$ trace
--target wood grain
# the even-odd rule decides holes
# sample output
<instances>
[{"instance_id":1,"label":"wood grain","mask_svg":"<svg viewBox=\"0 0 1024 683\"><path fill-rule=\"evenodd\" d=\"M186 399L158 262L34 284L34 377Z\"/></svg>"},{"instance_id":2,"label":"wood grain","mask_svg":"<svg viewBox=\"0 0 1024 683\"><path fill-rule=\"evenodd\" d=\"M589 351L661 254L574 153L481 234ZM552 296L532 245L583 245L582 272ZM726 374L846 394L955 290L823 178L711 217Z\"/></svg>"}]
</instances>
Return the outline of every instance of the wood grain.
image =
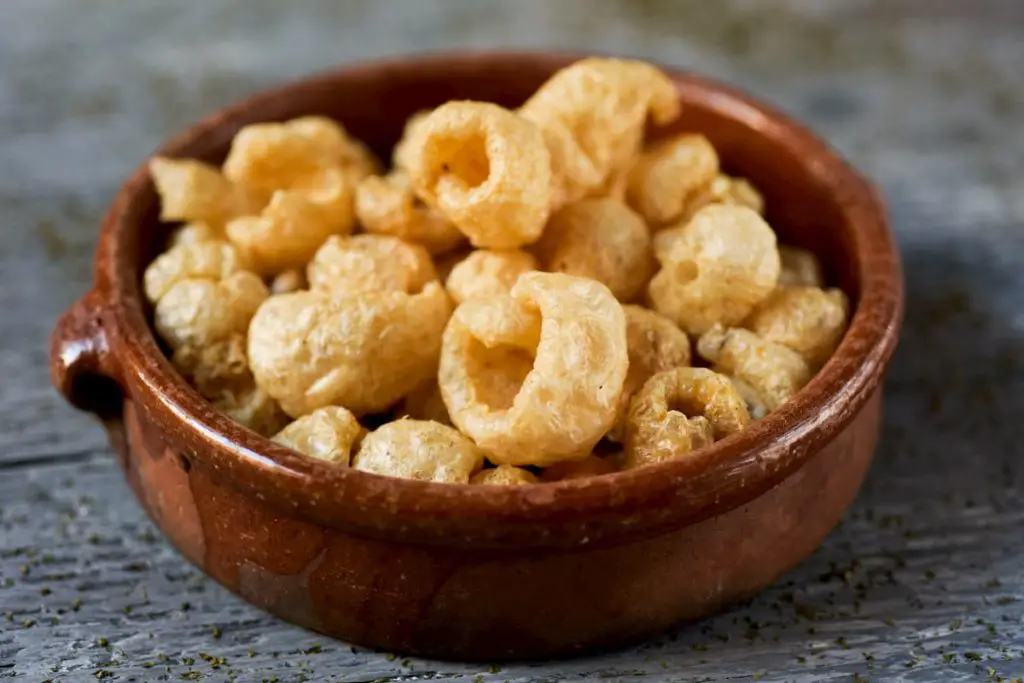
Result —
<instances>
[{"instance_id":1,"label":"wood grain","mask_svg":"<svg viewBox=\"0 0 1024 683\"><path fill-rule=\"evenodd\" d=\"M640 680L887 681L969 681L1024 677L1024 332L1024 194L1020 193L1024 138L1013 132L1024 115L1024 48L1019 39L1022 5L994 0L974 3L969 14L950 2L759 2L691 3L623 0L580 11L545 2L309 2L293 10L268 1L210 3L98 0L78 6L55 0L6 0L0 14L0 312L0 676L30 680L114 680L507 681ZM96 426L64 406L47 384L45 339L56 315L87 287L96 222L119 181L161 138L224 103L262 86L343 61L430 48L493 45L586 47L658 58L740 84L804 119L880 183L890 203L905 259L908 289L907 326L887 387L886 426L881 449L865 490L845 523L812 559L753 603L639 648L595 658L496 669L395 658L351 649L268 618L202 578L159 539L131 497Z\"/></svg>"}]
</instances>

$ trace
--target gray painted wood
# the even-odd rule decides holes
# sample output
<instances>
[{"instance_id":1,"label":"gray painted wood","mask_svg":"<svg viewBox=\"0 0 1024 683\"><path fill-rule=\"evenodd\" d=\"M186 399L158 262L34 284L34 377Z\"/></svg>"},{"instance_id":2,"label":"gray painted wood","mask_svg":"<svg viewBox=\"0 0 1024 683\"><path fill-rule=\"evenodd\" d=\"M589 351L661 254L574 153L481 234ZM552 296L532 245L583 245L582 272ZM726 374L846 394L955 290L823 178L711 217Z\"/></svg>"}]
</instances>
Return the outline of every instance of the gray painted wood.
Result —
<instances>
[{"instance_id":1,"label":"gray painted wood","mask_svg":"<svg viewBox=\"0 0 1024 683\"><path fill-rule=\"evenodd\" d=\"M942 681L1010 680L1024 675L1024 241L1024 42L1024 5L1012 0L967 3L953 0L659 2L309 1L290 9L269 0L215 2L6 0L0 6L0 553L0 679L226 681L587 680ZM845 522L809 561L753 602L640 647L604 656L526 666L485 667L412 660L354 650L264 616L207 580L171 550L136 506L111 459L101 432L89 419L66 408L48 385L44 341L56 314L87 287L97 219L121 178L165 136L214 108L257 88L344 61L423 49L492 45L555 46L629 53L665 60L737 83L802 117L885 188L904 255L909 294L906 330L887 386L885 435L868 483Z\"/></svg>"}]
</instances>

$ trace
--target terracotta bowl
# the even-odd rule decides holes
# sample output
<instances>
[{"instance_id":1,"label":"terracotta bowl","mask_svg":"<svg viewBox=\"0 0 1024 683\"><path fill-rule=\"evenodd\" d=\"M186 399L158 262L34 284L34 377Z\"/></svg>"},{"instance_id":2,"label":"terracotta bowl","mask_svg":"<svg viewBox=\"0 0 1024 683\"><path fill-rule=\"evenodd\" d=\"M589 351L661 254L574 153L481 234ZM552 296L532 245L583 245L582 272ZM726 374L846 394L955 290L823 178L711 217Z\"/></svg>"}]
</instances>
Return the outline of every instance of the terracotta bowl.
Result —
<instances>
[{"instance_id":1,"label":"terracotta bowl","mask_svg":"<svg viewBox=\"0 0 1024 683\"><path fill-rule=\"evenodd\" d=\"M672 70L685 113L672 130L700 130L720 149L726 171L750 178L766 195L770 221L784 241L813 249L856 306L849 331L832 359L803 391L774 414L693 457L602 477L522 487L447 485L388 478L336 467L306 458L249 431L213 410L174 370L155 341L139 283L144 268L161 247L168 229L157 220L158 199L145 164L120 189L104 221L96 255L94 288L60 318L51 342L53 382L72 404L102 417L128 480L146 511L187 559L244 599L291 622L351 642L396 652L468 660L551 657L625 644L714 612L760 591L810 554L842 516L861 484L875 449L880 424L882 376L896 343L902 312L902 274L883 206L869 184L806 128L732 88ZM410 113L458 97L518 105L554 72L580 55L493 53L463 53L405 58L342 69L266 92L215 114L164 145L161 154L221 161L235 132L245 124L315 113L333 116L385 158Z\"/></svg>"}]
</instances>

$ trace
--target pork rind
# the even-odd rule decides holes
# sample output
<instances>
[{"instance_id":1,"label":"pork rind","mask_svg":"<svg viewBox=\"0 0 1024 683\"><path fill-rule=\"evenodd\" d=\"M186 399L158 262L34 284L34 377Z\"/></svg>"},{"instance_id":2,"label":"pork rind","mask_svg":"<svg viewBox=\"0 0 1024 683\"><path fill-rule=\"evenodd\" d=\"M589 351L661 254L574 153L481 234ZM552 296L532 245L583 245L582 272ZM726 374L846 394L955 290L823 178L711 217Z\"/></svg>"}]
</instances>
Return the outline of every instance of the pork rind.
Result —
<instances>
[{"instance_id":1,"label":"pork rind","mask_svg":"<svg viewBox=\"0 0 1024 683\"><path fill-rule=\"evenodd\" d=\"M383 425L366 436L362 441L352 463L354 469L382 475L425 481L456 483L469 483L471 476L483 467L484 454L472 441L454 429L434 422L403 419Z\"/></svg>"},{"instance_id":2,"label":"pork rind","mask_svg":"<svg viewBox=\"0 0 1024 683\"><path fill-rule=\"evenodd\" d=\"M474 250L452 267L446 281L446 287L449 294L457 304L473 299L485 298L507 294L522 274L539 269L537 260L531 253L516 249L494 250Z\"/></svg>"},{"instance_id":3,"label":"pork rind","mask_svg":"<svg viewBox=\"0 0 1024 683\"><path fill-rule=\"evenodd\" d=\"M249 328L248 356L257 384L276 399L288 414L295 418L327 405L341 405L358 416L384 411L436 372L442 333L451 311L447 295L438 283L428 283L420 293L410 294L395 291L357 292L331 291L305 291L271 297L260 307Z\"/></svg>"},{"instance_id":4,"label":"pork rind","mask_svg":"<svg viewBox=\"0 0 1024 683\"><path fill-rule=\"evenodd\" d=\"M168 242L168 249L178 246L197 244L201 242L216 241L224 241L223 230L206 223L196 222L192 222L181 226L173 231Z\"/></svg>"},{"instance_id":5,"label":"pork rind","mask_svg":"<svg viewBox=\"0 0 1024 683\"><path fill-rule=\"evenodd\" d=\"M376 170L376 162L363 146L350 138L337 123L322 117L306 117L283 123L263 123L246 126L236 134L224 166L224 173L231 180L259 195L267 205L258 216L249 216L233 220L227 224L227 236L240 249L259 272L269 274L303 266L329 235L350 233L354 224L353 203L356 185L362 178Z\"/></svg>"},{"instance_id":6,"label":"pork rind","mask_svg":"<svg viewBox=\"0 0 1024 683\"><path fill-rule=\"evenodd\" d=\"M332 184L317 181L318 177L328 170L344 171L349 184L377 171L377 162L363 145L349 136L340 124L325 117L307 116L280 123L258 123L244 126L235 136L223 167L224 175L230 180L260 195L267 201L276 192L289 189L308 189Z\"/></svg>"},{"instance_id":7,"label":"pork rind","mask_svg":"<svg viewBox=\"0 0 1024 683\"><path fill-rule=\"evenodd\" d=\"M299 418L288 425L274 436L273 440L308 456L342 466L348 466L353 452L364 431L355 416L344 408L336 406L326 406Z\"/></svg>"},{"instance_id":8,"label":"pork rind","mask_svg":"<svg viewBox=\"0 0 1024 683\"><path fill-rule=\"evenodd\" d=\"M422 246L432 254L440 254L453 250L465 241L465 236L437 209L423 204L415 195L410 179L405 172L397 171L385 176L369 176L362 180L356 191L355 210L360 224L367 233L392 236Z\"/></svg>"},{"instance_id":9,"label":"pork rind","mask_svg":"<svg viewBox=\"0 0 1024 683\"><path fill-rule=\"evenodd\" d=\"M618 172L627 170L639 153L646 123L649 119L658 125L668 124L679 116L680 106L677 94L671 79L655 67L639 61L603 58L586 58L555 73L519 110L520 115L536 124L541 129L550 150L554 185L553 201L555 208L596 193Z\"/></svg>"},{"instance_id":10,"label":"pork rind","mask_svg":"<svg viewBox=\"0 0 1024 683\"><path fill-rule=\"evenodd\" d=\"M171 222L176 221L204 223L219 229L231 218L258 212L261 205L257 196L244 186L233 182L227 178L214 166L193 159L174 159L157 156L150 160L149 167L161 204L160 220Z\"/></svg>"},{"instance_id":11,"label":"pork rind","mask_svg":"<svg viewBox=\"0 0 1024 683\"><path fill-rule=\"evenodd\" d=\"M495 468L481 470L470 479L470 483L482 485L495 485L516 486L536 483L539 481L535 475L529 471L521 468L507 465L501 465Z\"/></svg>"},{"instance_id":12,"label":"pork rind","mask_svg":"<svg viewBox=\"0 0 1024 683\"><path fill-rule=\"evenodd\" d=\"M626 325L623 310L607 288L595 281L559 274L534 272L522 275L507 297L468 301L457 309L445 331L438 382L453 422L482 448L494 464L550 466L556 462L584 458L614 422L627 370Z\"/></svg>"},{"instance_id":13,"label":"pork rind","mask_svg":"<svg viewBox=\"0 0 1024 683\"><path fill-rule=\"evenodd\" d=\"M422 246L411 244L391 236L362 234L349 237L332 236L320 247L307 267L307 277L311 288L331 292L379 291L383 290L410 293L420 292L426 284L438 280L430 255Z\"/></svg>"},{"instance_id":14,"label":"pork rind","mask_svg":"<svg viewBox=\"0 0 1024 683\"><path fill-rule=\"evenodd\" d=\"M544 270L594 279L606 285L620 301L631 301L641 292L651 275L654 265L649 231L642 219L621 201L608 197L585 199L566 206L552 215L541 239L534 248Z\"/></svg>"},{"instance_id":15,"label":"pork rind","mask_svg":"<svg viewBox=\"0 0 1024 683\"><path fill-rule=\"evenodd\" d=\"M680 219L691 203L715 180L719 170L719 159L714 148L704 135L685 133L658 142L644 152L629 172L626 191L629 204L638 210L650 226L661 226Z\"/></svg>"},{"instance_id":16,"label":"pork rind","mask_svg":"<svg viewBox=\"0 0 1024 683\"><path fill-rule=\"evenodd\" d=\"M300 269L290 269L277 274L271 281L270 289L272 294L281 294L294 292L308 288L308 283L305 272Z\"/></svg>"},{"instance_id":17,"label":"pork rind","mask_svg":"<svg viewBox=\"0 0 1024 683\"><path fill-rule=\"evenodd\" d=\"M625 437L625 428L631 399L636 392L640 390L649 378L655 374L678 367L690 366L691 360L691 351L689 339L672 321L656 312L636 305L623 305L626 318L627 330L628 369L618 410L618 416L614 427L607 436L612 441L621 442Z\"/></svg>"},{"instance_id":18,"label":"pork rind","mask_svg":"<svg viewBox=\"0 0 1024 683\"><path fill-rule=\"evenodd\" d=\"M219 279L215 276L178 279L156 302L154 313L154 325L159 335L172 350L171 361L200 394L232 419L264 435L273 434L285 424L287 418L273 399L257 388L249 368L246 352L246 335L251 318L270 293L259 277L249 271L237 271Z\"/></svg>"},{"instance_id":19,"label":"pork rind","mask_svg":"<svg viewBox=\"0 0 1024 683\"><path fill-rule=\"evenodd\" d=\"M227 275L223 280L193 278L177 281L155 304L154 325L161 338L173 349L184 347L202 348L228 339L236 334L245 335L248 325L256 311L269 295L269 291L260 278L247 270Z\"/></svg>"},{"instance_id":20,"label":"pork rind","mask_svg":"<svg viewBox=\"0 0 1024 683\"><path fill-rule=\"evenodd\" d=\"M653 375L632 400L627 423L624 468L631 469L677 458L743 429L749 422L749 415L744 401L728 378L705 368L677 368Z\"/></svg>"},{"instance_id":21,"label":"pork rind","mask_svg":"<svg viewBox=\"0 0 1024 683\"><path fill-rule=\"evenodd\" d=\"M774 232L756 212L745 207L726 205L711 205L701 209L687 225L659 232L654 239L654 253L661 266L649 284L648 295L653 308L669 318L691 335L699 335L715 324L738 325L775 287L780 273L780 263Z\"/></svg>"},{"instance_id":22,"label":"pork rind","mask_svg":"<svg viewBox=\"0 0 1024 683\"><path fill-rule=\"evenodd\" d=\"M409 174L418 195L429 204L438 208L476 247L497 248L512 248L531 243L539 237L549 214L552 190L549 153L539 129L528 121L497 105L480 102L454 101L435 109L422 124L423 128L411 141Z\"/></svg>"},{"instance_id":23,"label":"pork rind","mask_svg":"<svg viewBox=\"0 0 1024 683\"><path fill-rule=\"evenodd\" d=\"M690 220L695 213L706 206L713 204L721 204L737 206L743 206L763 215L764 211L764 199L760 193L749 181L719 173L712 181L690 196L679 220L684 222Z\"/></svg>"},{"instance_id":24,"label":"pork rind","mask_svg":"<svg viewBox=\"0 0 1024 683\"><path fill-rule=\"evenodd\" d=\"M211 239L203 241L181 243L160 254L145 270L143 280L143 288L149 303L156 303L176 284L184 280L192 279L221 280L244 269L245 265L244 260L235 248L224 241Z\"/></svg>"},{"instance_id":25,"label":"pork rind","mask_svg":"<svg viewBox=\"0 0 1024 683\"><path fill-rule=\"evenodd\" d=\"M779 286L800 286L823 287L825 282L822 266L817 257L810 251L797 247L786 245L779 245L778 249L780 254L781 268Z\"/></svg>"},{"instance_id":26,"label":"pork rind","mask_svg":"<svg viewBox=\"0 0 1024 683\"><path fill-rule=\"evenodd\" d=\"M248 216L234 219L227 224L226 233L229 239L244 255L253 268L262 274L271 275L288 269L301 268L330 235L351 233L354 222L353 200L355 185L341 168L327 168L301 185L274 192L268 203L259 216Z\"/></svg>"},{"instance_id":27,"label":"pork rind","mask_svg":"<svg viewBox=\"0 0 1024 683\"><path fill-rule=\"evenodd\" d=\"M811 369L798 353L783 345L767 341L747 329L715 326L700 337L697 343L698 353L713 365L714 369L748 384L757 394L769 412L778 408L808 382L812 375Z\"/></svg>"},{"instance_id":28,"label":"pork rind","mask_svg":"<svg viewBox=\"0 0 1024 683\"><path fill-rule=\"evenodd\" d=\"M753 312L744 322L744 326L766 341L782 344L799 353L812 369L820 368L835 350L847 326L849 303L845 294L838 289L824 289L806 286L790 286L778 288L755 308Z\"/></svg>"}]
</instances>

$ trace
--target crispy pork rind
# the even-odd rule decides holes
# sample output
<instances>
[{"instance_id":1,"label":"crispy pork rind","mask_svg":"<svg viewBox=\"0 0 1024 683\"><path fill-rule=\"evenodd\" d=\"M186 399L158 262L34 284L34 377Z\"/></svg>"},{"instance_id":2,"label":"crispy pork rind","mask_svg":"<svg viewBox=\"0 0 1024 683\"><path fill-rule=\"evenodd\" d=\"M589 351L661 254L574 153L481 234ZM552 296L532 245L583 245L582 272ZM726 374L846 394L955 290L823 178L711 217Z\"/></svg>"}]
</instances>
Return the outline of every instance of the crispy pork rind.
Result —
<instances>
[{"instance_id":1,"label":"crispy pork rind","mask_svg":"<svg viewBox=\"0 0 1024 683\"><path fill-rule=\"evenodd\" d=\"M827 361L838 345L847 327L849 311L849 300L840 289L825 289L809 286L789 286L778 288L756 307L744 322L744 326L766 341L782 344L799 353L812 369L818 369Z\"/></svg>"},{"instance_id":2,"label":"crispy pork rind","mask_svg":"<svg viewBox=\"0 0 1024 683\"><path fill-rule=\"evenodd\" d=\"M700 337L697 343L698 353L713 365L715 370L744 382L754 389L768 411L773 411L784 403L810 380L812 373L805 360L798 353L783 345L767 341L747 329L715 326Z\"/></svg>"},{"instance_id":3,"label":"crispy pork rind","mask_svg":"<svg viewBox=\"0 0 1024 683\"><path fill-rule=\"evenodd\" d=\"M653 375L632 399L627 422L624 467L630 469L674 459L742 429L750 422L746 405L729 378L704 368L677 368Z\"/></svg>"},{"instance_id":4,"label":"crispy pork rind","mask_svg":"<svg viewBox=\"0 0 1024 683\"><path fill-rule=\"evenodd\" d=\"M654 264L649 231L643 220L621 201L611 198L590 198L565 206L551 217L541 239L535 247L543 270L593 279L605 284L620 301L630 301L636 298L650 279Z\"/></svg>"},{"instance_id":5,"label":"crispy pork rind","mask_svg":"<svg viewBox=\"0 0 1024 683\"><path fill-rule=\"evenodd\" d=\"M512 248L531 243L540 236L550 211L552 190L549 153L539 129L528 121L497 105L483 102L454 101L437 108L428 115L409 150L411 161L409 171L416 193L430 205L439 209L476 247L497 248Z\"/></svg>"},{"instance_id":6,"label":"crispy pork rind","mask_svg":"<svg viewBox=\"0 0 1024 683\"><path fill-rule=\"evenodd\" d=\"M260 308L250 324L248 347L249 362L258 385L280 402L286 412L295 418L327 405L341 405L358 416L384 411L436 372L442 334L451 310L447 295L438 283L430 283L417 295L394 291L319 292L307 291L270 297Z\"/></svg>"},{"instance_id":7,"label":"crispy pork rind","mask_svg":"<svg viewBox=\"0 0 1024 683\"><path fill-rule=\"evenodd\" d=\"M538 261L531 253L516 249L494 250L479 249L472 252L452 267L446 281L446 287L449 294L457 304L473 299L487 298L509 293L521 275L538 269Z\"/></svg>"},{"instance_id":8,"label":"crispy pork rind","mask_svg":"<svg viewBox=\"0 0 1024 683\"><path fill-rule=\"evenodd\" d=\"M382 475L425 481L469 484L471 476L483 467L484 454L471 440L456 430L435 422L401 419L383 425L366 436L362 441L352 463L354 469Z\"/></svg>"},{"instance_id":9,"label":"crispy pork rind","mask_svg":"<svg viewBox=\"0 0 1024 683\"><path fill-rule=\"evenodd\" d=\"M659 141L643 152L628 174L626 193L629 204L635 208L651 226L661 226L679 220L687 209L714 182L719 170L719 160L714 148L704 135L684 133Z\"/></svg>"},{"instance_id":10,"label":"crispy pork rind","mask_svg":"<svg viewBox=\"0 0 1024 683\"><path fill-rule=\"evenodd\" d=\"M411 293L420 292L428 283L438 280L430 255L424 248L390 236L362 234L349 237L332 236L320 247L307 267L307 277L311 289L329 292L388 291Z\"/></svg>"},{"instance_id":11,"label":"crispy pork rind","mask_svg":"<svg viewBox=\"0 0 1024 683\"><path fill-rule=\"evenodd\" d=\"M671 319L690 335L699 335L715 324L737 325L776 287L780 270L780 263L774 232L756 212L745 207L722 205L710 205L701 210L684 226L662 231L654 236L654 253L661 266L648 285L648 295L653 308Z\"/></svg>"},{"instance_id":12,"label":"crispy pork rind","mask_svg":"<svg viewBox=\"0 0 1024 683\"><path fill-rule=\"evenodd\" d=\"M525 469L508 465L500 465L498 467L482 470L472 477L469 483L481 485L495 485L516 486L532 484L539 481L536 475Z\"/></svg>"},{"instance_id":13,"label":"crispy pork rind","mask_svg":"<svg viewBox=\"0 0 1024 683\"><path fill-rule=\"evenodd\" d=\"M669 77L652 65L633 60L602 58L586 58L560 70L541 86L519 110L520 115L536 124L542 131L550 151L554 185L553 208L599 193L605 193L614 175L628 170L640 152L645 126L649 120L658 125L668 124L679 116L680 105L674 84Z\"/></svg>"},{"instance_id":14,"label":"crispy pork rind","mask_svg":"<svg viewBox=\"0 0 1024 683\"><path fill-rule=\"evenodd\" d=\"M441 391L454 423L480 446L495 464L550 466L556 462L584 458L614 423L628 365L625 314L608 289L595 281L559 274L529 273L521 277L507 297L470 301L458 307L445 331L439 375Z\"/></svg>"},{"instance_id":15,"label":"crispy pork rind","mask_svg":"<svg viewBox=\"0 0 1024 683\"><path fill-rule=\"evenodd\" d=\"M299 418L288 425L274 436L273 440L305 455L341 466L348 466L353 452L364 431L355 416L347 409L337 406L325 406Z\"/></svg>"}]
</instances>

